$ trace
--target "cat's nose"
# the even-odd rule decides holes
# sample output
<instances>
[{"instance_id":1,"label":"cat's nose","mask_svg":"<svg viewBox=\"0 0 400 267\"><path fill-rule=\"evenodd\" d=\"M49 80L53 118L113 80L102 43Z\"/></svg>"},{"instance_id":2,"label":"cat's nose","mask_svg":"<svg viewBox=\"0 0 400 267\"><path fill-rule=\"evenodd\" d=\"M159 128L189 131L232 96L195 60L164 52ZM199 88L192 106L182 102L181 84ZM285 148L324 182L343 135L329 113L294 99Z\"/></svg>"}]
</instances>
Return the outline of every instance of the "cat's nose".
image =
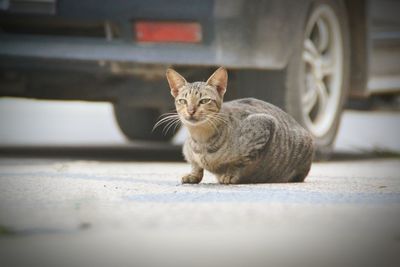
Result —
<instances>
[{"instance_id":1,"label":"cat's nose","mask_svg":"<svg viewBox=\"0 0 400 267\"><path fill-rule=\"evenodd\" d=\"M193 107L189 107L187 110L188 114L192 116L196 111L197 110Z\"/></svg>"}]
</instances>

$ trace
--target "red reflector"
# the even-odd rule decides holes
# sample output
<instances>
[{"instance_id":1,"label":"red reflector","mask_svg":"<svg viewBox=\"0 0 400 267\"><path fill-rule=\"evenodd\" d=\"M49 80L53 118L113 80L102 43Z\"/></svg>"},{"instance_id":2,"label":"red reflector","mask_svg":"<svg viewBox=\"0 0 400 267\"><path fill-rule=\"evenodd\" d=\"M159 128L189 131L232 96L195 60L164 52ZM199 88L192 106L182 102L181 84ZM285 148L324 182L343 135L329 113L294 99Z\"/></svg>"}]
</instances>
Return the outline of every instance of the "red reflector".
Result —
<instances>
[{"instance_id":1,"label":"red reflector","mask_svg":"<svg viewBox=\"0 0 400 267\"><path fill-rule=\"evenodd\" d=\"M202 40L202 36L201 27L199 23L195 23L171 22L136 22L134 25L136 36L136 40L139 42L173 42L194 43L198 43Z\"/></svg>"}]
</instances>

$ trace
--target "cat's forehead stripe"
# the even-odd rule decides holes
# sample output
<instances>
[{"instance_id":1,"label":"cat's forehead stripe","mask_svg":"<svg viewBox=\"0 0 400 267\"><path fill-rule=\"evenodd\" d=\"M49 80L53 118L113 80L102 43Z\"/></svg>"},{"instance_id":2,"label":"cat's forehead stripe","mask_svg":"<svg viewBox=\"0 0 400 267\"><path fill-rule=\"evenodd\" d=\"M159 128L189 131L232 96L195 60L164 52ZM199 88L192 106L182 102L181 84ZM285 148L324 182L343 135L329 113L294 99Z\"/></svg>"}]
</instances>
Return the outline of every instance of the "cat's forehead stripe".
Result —
<instances>
[{"instance_id":1,"label":"cat's forehead stripe","mask_svg":"<svg viewBox=\"0 0 400 267\"><path fill-rule=\"evenodd\" d=\"M191 96L193 97L200 98L201 98L206 95L210 95L213 96L214 94L214 90L210 89L204 82L193 82L195 83L188 84L188 85L183 91L181 94L182 97L187 98Z\"/></svg>"}]
</instances>

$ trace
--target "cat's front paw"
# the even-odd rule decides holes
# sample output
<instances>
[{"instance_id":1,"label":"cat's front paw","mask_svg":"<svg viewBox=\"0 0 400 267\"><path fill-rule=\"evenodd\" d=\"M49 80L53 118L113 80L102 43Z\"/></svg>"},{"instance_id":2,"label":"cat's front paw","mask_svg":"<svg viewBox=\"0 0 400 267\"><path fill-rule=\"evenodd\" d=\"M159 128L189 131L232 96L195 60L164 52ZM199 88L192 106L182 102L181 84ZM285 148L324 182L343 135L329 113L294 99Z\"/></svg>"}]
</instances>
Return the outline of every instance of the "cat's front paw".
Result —
<instances>
[{"instance_id":1,"label":"cat's front paw","mask_svg":"<svg viewBox=\"0 0 400 267\"><path fill-rule=\"evenodd\" d=\"M182 177L182 183L185 184L185 183L192 184L197 184L201 182L202 178L203 177L199 177L192 174L189 174Z\"/></svg>"},{"instance_id":2,"label":"cat's front paw","mask_svg":"<svg viewBox=\"0 0 400 267\"><path fill-rule=\"evenodd\" d=\"M235 184L239 183L239 177L235 175L231 175L225 174L226 175L222 175L218 177L218 179L219 183L224 184Z\"/></svg>"}]
</instances>

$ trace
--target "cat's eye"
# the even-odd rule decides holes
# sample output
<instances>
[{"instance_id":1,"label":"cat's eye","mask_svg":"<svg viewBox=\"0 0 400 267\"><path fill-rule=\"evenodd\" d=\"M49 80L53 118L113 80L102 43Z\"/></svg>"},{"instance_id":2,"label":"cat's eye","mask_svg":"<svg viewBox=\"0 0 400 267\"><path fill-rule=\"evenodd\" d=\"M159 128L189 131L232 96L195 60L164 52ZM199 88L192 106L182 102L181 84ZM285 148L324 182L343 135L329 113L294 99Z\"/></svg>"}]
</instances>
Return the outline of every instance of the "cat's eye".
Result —
<instances>
[{"instance_id":1,"label":"cat's eye","mask_svg":"<svg viewBox=\"0 0 400 267\"><path fill-rule=\"evenodd\" d=\"M201 99L199 102L199 104L206 104L211 102L211 99L209 98L203 98L205 99Z\"/></svg>"},{"instance_id":2,"label":"cat's eye","mask_svg":"<svg viewBox=\"0 0 400 267\"><path fill-rule=\"evenodd\" d=\"M182 105L184 105L188 102L184 99L178 99L177 102Z\"/></svg>"}]
</instances>

